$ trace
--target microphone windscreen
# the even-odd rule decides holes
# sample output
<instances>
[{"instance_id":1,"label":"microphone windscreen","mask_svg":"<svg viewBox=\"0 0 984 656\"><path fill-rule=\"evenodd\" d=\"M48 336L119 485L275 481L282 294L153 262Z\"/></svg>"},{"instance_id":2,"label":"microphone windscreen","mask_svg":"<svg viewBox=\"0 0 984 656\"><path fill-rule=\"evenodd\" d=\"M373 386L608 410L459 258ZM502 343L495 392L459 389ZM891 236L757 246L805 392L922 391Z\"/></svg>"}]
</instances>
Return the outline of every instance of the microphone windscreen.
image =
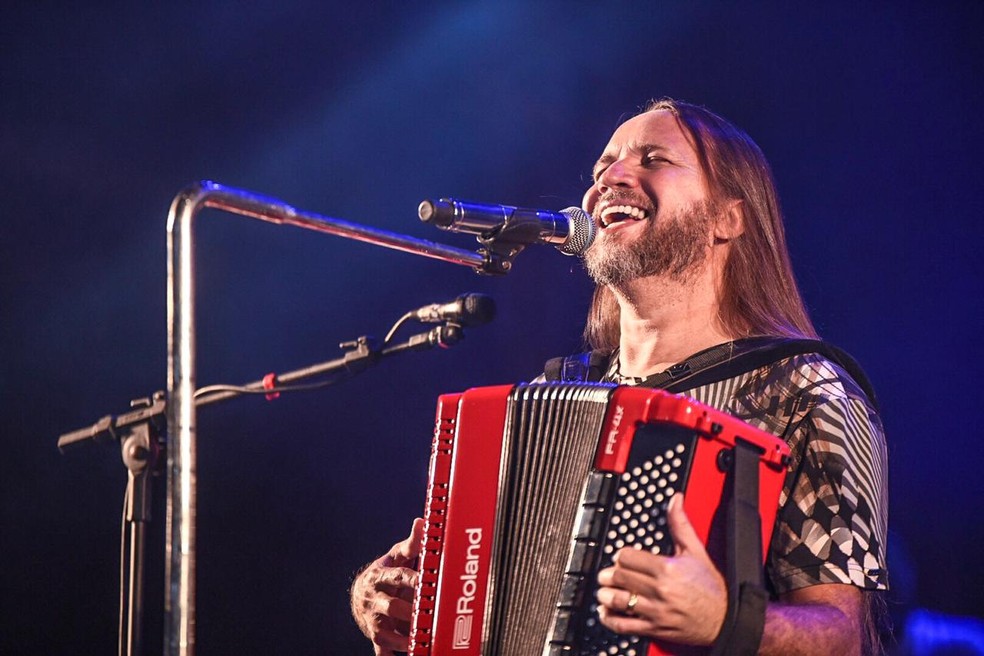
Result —
<instances>
[{"instance_id":1,"label":"microphone windscreen","mask_svg":"<svg viewBox=\"0 0 984 656\"><path fill-rule=\"evenodd\" d=\"M494 299L487 295L475 293L461 295L458 299L461 309L460 323L465 326L474 326L486 324L493 320L496 311Z\"/></svg>"},{"instance_id":2,"label":"microphone windscreen","mask_svg":"<svg viewBox=\"0 0 984 656\"><path fill-rule=\"evenodd\" d=\"M560 212L569 219L570 228L567 240L558 248L563 254L581 256L596 238L597 227L592 217L579 207L569 207Z\"/></svg>"}]
</instances>

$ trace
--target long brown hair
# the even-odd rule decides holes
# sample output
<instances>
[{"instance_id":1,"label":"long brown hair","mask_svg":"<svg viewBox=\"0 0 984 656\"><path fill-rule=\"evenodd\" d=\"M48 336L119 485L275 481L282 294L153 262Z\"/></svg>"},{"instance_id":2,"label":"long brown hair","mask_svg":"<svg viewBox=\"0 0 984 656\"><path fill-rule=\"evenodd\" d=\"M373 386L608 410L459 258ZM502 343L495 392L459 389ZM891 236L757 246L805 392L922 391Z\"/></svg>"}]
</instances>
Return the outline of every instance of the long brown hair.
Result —
<instances>
[{"instance_id":1,"label":"long brown hair","mask_svg":"<svg viewBox=\"0 0 984 656\"><path fill-rule=\"evenodd\" d=\"M745 232L731 242L731 249L724 267L721 293L720 318L724 327L733 334L742 336L761 335L797 337L816 337L816 332L809 317L796 284L789 259L780 207L771 170L761 150L745 132L705 108L670 99L650 101L643 112L666 110L672 112L681 127L690 136L713 201L741 200ZM618 346L620 334L619 306L613 293L606 285L597 285L583 335L592 349L611 350Z\"/></svg>"}]
</instances>

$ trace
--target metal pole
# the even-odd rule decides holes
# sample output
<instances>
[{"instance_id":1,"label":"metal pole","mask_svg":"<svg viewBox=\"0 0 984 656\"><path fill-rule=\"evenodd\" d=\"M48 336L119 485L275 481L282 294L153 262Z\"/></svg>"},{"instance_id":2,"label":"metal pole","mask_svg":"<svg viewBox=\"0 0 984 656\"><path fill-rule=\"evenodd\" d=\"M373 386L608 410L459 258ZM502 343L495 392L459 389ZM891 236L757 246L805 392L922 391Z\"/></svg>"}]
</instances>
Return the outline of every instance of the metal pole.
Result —
<instances>
[{"instance_id":1,"label":"metal pole","mask_svg":"<svg viewBox=\"0 0 984 656\"><path fill-rule=\"evenodd\" d=\"M167 474L166 551L165 652L166 656L193 656L195 639L195 575L196 461L195 360L194 271L192 225L199 210L208 207L279 224L286 224L366 242L482 270L487 261L483 255L464 250L297 210L278 200L204 181L181 191L172 202L167 223L168 273L167 287L168 339L167 419L169 436Z\"/></svg>"}]
</instances>

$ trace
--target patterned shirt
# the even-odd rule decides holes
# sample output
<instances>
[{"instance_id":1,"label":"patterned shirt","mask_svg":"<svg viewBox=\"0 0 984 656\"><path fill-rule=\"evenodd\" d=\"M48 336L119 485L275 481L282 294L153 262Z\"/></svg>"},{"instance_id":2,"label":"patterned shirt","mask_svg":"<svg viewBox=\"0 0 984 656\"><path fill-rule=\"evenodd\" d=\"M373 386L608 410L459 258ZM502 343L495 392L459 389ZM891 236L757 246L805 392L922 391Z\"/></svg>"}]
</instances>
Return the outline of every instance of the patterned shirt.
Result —
<instances>
[{"instance_id":1,"label":"patterned shirt","mask_svg":"<svg viewBox=\"0 0 984 656\"><path fill-rule=\"evenodd\" d=\"M783 438L791 448L792 463L780 497L780 508L766 565L767 578L774 595L821 583L844 583L868 590L887 590L886 550L887 526L887 451L881 422L859 387L840 367L817 353L792 356L738 376L687 390L683 394L735 416L753 426ZM652 381L625 379L617 374L617 357L612 357L605 381L649 385Z\"/></svg>"}]
</instances>

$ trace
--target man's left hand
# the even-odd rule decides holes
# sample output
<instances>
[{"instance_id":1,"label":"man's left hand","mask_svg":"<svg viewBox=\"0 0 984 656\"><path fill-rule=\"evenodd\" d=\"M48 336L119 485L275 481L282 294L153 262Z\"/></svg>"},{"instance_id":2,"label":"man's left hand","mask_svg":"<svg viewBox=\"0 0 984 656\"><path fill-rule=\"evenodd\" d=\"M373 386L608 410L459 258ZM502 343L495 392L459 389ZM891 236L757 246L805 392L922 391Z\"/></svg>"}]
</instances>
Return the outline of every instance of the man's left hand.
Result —
<instances>
[{"instance_id":1,"label":"man's left hand","mask_svg":"<svg viewBox=\"0 0 984 656\"><path fill-rule=\"evenodd\" d=\"M664 556L632 548L622 548L614 555L614 566L601 570L598 575L599 588L597 594L601 622L615 633L647 636L680 644L709 645L715 640L723 624L727 609L727 588L723 577L712 562L683 509L683 496L679 493L672 497L667 512L667 522L675 550L674 556Z\"/></svg>"}]
</instances>

